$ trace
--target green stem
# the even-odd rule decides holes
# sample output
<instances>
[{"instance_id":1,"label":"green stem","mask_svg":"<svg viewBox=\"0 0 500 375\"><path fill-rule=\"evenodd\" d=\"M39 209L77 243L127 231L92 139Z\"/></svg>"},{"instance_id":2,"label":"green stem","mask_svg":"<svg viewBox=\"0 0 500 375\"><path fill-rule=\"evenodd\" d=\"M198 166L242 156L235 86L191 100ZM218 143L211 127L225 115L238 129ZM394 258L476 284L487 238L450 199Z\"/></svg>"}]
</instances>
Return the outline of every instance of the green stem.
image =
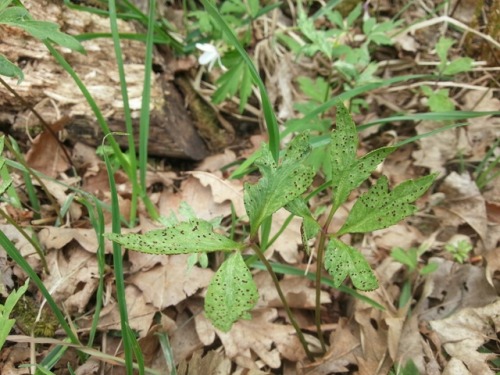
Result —
<instances>
[{"instance_id":1,"label":"green stem","mask_svg":"<svg viewBox=\"0 0 500 375\"><path fill-rule=\"evenodd\" d=\"M326 352L326 343L325 343L321 327L321 288L322 268L324 252L325 244L327 236L329 226L333 218L333 216L336 211L332 205L328 218L325 223L321 232L318 246L317 251L316 269L315 292L315 322L318 336L323 352Z\"/></svg>"},{"instance_id":2,"label":"green stem","mask_svg":"<svg viewBox=\"0 0 500 375\"><path fill-rule=\"evenodd\" d=\"M271 265L262 252L258 245L252 244L251 246L254 251L266 268L272 279L281 301L289 319L291 323L294 328L308 358L311 362L314 361L314 358L308 347L307 342L293 314L284 294L282 290L275 272L273 270Z\"/></svg>"}]
</instances>

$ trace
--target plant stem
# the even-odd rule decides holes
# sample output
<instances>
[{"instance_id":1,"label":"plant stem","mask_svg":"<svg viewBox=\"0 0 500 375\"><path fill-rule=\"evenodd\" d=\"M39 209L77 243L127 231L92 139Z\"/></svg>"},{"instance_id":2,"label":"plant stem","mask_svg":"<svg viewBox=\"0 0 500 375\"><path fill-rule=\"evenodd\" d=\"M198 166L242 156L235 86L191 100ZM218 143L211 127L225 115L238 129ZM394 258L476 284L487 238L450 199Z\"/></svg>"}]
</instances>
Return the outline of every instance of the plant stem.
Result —
<instances>
[{"instance_id":1,"label":"plant stem","mask_svg":"<svg viewBox=\"0 0 500 375\"><path fill-rule=\"evenodd\" d=\"M318 246L317 250L316 269L315 292L316 292L315 299L315 322L318 336L323 352L326 352L326 343L325 343L321 327L321 282L323 258L326 239L327 238L328 228L333 218L335 211L334 206L332 206L328 217L325 223L321 232Z\"/></svg>"},{"instance_id":2,"label":"plant stem","mask_svg":"<svg viewBox=\"0 0 500 375\"><path fill-rule=\"evenodd\" d=\"M278 278L273 270L271 265L264 255L259 246L254 243L251 246L254 251L266 268L272 279L281 301L289 319L294 328L308 358L311 362L315 360L312 354L309 350L307 342L292 312L290 307L280 286Z\"/></svg>"}]
</instances>

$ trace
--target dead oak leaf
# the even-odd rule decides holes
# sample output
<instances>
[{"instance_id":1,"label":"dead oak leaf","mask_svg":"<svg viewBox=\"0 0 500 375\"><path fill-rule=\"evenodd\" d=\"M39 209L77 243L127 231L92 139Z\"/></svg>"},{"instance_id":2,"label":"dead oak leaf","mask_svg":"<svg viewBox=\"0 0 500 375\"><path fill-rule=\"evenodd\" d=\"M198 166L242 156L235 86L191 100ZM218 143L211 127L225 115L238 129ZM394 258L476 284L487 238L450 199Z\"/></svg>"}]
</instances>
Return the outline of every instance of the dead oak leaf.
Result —
<instances>
[{"instance_id":1,"label":"dead oak leaf","mask_svg":"<svg viewBox=\"0 0 500 375\"><path fill-rule=\"evenodd\" d=\"M46 259L51 273L45 278L44 283L46 287L50 290L53 297L57 302L63 301L68 312L73 313L83 313L88 303L95 293L98 285L98 266L96 257L93 254L83 250L79 245L75 243L62 251L51 251L47 254Z\"/></svg>"},{"instance_id":2,"label":"dead oak leaf","mask_svg":"<svg viewBox=\"0 0 500 375\"><path fill-rule=\"evenodd\" d=\"M235 323L229 332L225 333L215 329L206 318L204 314L197 315L195 319L198 333L202 342L206 345L212 344L204 341L208 338L213 340L213 332L218 335L225 349L227 356L232 359L240 357L252 358L252 352L256 355L268 366L272 368L279 368L281 365L281 359L284 358L290 361L295 362L305 359L305 353L300 343L292 326L288 325L273 323L279 315L276 309L267 308L252 311L252 320L240 320ZM209 326L212 327L210 332Z\"/></svg>"},{"instance_id":3,"label":"dead oak leaf","mask_svg":"<svg viewBox=\"0 0 500 375\"><path fill-rule=\"evenodd\" d=\"M129 325L131 329L138 332L140 337L144 337L147 333L152 324L154 315L158 312L157 308L152 305L147 303L143 294L138 288L132 285L128 285L125 289L125 295L127 303L127 307L129 320ZM117 302L113 301L107 305L102 309L98 327L101 331L116 330L121 331L121 318ZM91 321L88 322L90 327Z\"/></svg>"},{"instance_id":4,"label":"dead oak leaf","mask_svg":"<svg viewBox=\"0 0 500 375\"><path fill-rule=\"evenodd\" d=\"M460 225L466 223L476 231L484 241L487 237L488 228L487 225L487 214L485 201L475 182L471 179L470 175L466 174L459 175L458 173L452 171L445 179L440 187L440 191L446 195L445 203L441 206L436 206L434 211L438 217L442 220L443 224L455 227Z\"/></svg>"},{"instance_id":5,"label":"dead oak leaf","mask_svg":"<svg viewBox=\"0 0 500 375\"><path fill-rule=\"evenodd\" d=\"M157 266L146 271L140 271L127 278L127 282L136 286L143 294L145 301L151 304L160 310L170 306L174 306L183 301L190 296L194 294L199 290L207 287L213 275L213 271L208 269L204 269L197 267L188 270L187 263L188 255L176 255L167 257L168 261L164 264Z\"/></svg>"},{"instance_id":6,"label":"dead oak leaf","mask_svg":"<svg viewBox=\"0 0 500 375\"><path fill-rule=\"evenodd\" d=\"M46 130L41 133L34 139L31 147L26 156L26 162L28 166L46 175L54 178L69 168L70 164L62 148L63 146L56 137L57 137L56 133L63 129L68 119L64 118L57 122L51 127L52 131Z\"/></svg>"},{"instance_id":7,"label":"dead oak leaf","mask_svg":"<svg viewBox=\"0 0 500 375\"><path fill-rule=\"evenodd\" d=\"M229 180L221 178L218 174L200 171L187 172L197 179L205 187L209 186L211 190L213 201L218 204L227 204L229 209L227 214L230 214L230 203L234 204L235 211L238 217L242 217L246 216L246 213L243 201L243 186L239 180Z\"/></svg>"},{"instance_id":8,"label":"dead oak leaf","mask_svg":"<svg viewBox=\"0 0 500 375\"><path fill-rule=\"evenodd\" d=\"M316 305L315 298L315 290L310 281L304 277L287 277L280 281L281 288L291 308L304 309L314 309ZM283 307L282 303L277 292L271 277L267 272L260 272L253 277L256 283L259 291L259 301L258 306L269 307ZM321 291L321 304L331 303L331 299L329 293L326 291Z\"/></svg>"},{"instance_id":9,"label":"dead oak leaf","mask_svg":"<svg viewBox=\"0 0 500 375\"><path fill-rule=\"evenodd\" d=\"M466 308L459 311L445 319L431 321L430 324L433 329L439 336L447 353L452 357L457 359L464 363L469 370L474 374L482 374L486 375L496 373L489 366L487 361L496 358L496 354L480 353L476 350L491 338L496 337L498 332L500 332L500 299L494 302L482 307L472 308Z\"/></svg>"}]
</instances>

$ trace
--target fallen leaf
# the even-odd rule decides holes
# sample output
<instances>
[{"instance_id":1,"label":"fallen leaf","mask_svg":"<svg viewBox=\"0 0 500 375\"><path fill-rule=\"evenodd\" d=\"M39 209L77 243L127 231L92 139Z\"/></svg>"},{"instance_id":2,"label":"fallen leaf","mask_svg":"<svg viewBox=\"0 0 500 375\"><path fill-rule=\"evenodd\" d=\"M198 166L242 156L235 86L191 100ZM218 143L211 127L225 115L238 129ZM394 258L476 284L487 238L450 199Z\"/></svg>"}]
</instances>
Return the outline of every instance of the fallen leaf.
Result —
<instances>
[{"instance_id":1,"label":"fallen leaf","mask_svg":"<svg viewBox=\"0 0 500 375\"><path fill-rule=\"evenodd\" d=\"M51 125L52 132L45 130L36 137L26 155L26 162L28 166L50 177L55 178L62 172L66 171L71 165L62 148L63 147L61 143L57 138L57 133L63 129L65 125L69 120L68 118L64 118Z\"/></svg>"},{"instance_id":2,"label":"fallen leaf","mask_svg":"<svg viewBox=\"0 0 500 375\"><path fill-rule=\"evenodd\" d=\"M206 157L196 169L198 171L210 172L214 172L218 171L222 168L236 160L236 155L233 151L229 149L224 149L224 153L213 155Z\"/></svg>"},{"instance_id":3,"label":"fallen leaf","mask_svg":"<svg viewBox=\"0 0 500 375\"><path fill-rule=\"evenodd\" d=\"M129 325L132 330L137 331L140 337L144 337L147 333L152 324L154 315L158 312L158 309L152 305L147 303L141 291L136 287L132 285L128 285L125 289L125 295L127 302ZM113 301L102 309L98 327L102 331L116 330L121 332L121 320L117 302ZM90 325L90 321L86 324Z\"/></svg>"},{"instance_id":4,"label":"fallen leaf","mask_svg":"<svg viewBox=\"0 0 500 375\"><path fill-rule=\"evenodd\" d=\"M464 363L469 370L474 374L492 375L496 373L489 366L487 361L497 358L497 355L493 353L481 353L477 351L483 344L492 338L496 337L498 332L500 332L500 299L481 307L461 309L445 319L430 321L431 326L438 334L446 351L450 356L459 360Z\"/></svg>"},{"instance_id":5,"label":"fallen leaf","mask_svg":"<svg viewBox=\"0 0 500 375\"><path fill-rule=\"evenodd\" d=\"M442 225L456 227L464 223L469 224L479 235L483 240L487 238L487 219L485 202L476 184L471 178L469 174L464 174L460 175L455 172L451 172L444 180L439 190L445 194L446 198L442 205L434 207L434 212L442 221Z\"/></svg>"},{"instance_id":6,"label":"fallen leaf","mask_svg":"<svg viewBox=\"0 0 500 375\"><path fill-rule=\"evenodd\" d=\"M228 210L225 216L230 215L230 203L233 204L237 216L241 218L246 217L246 213L243 201L243 186L239 180L232 180L222 179L218 174L199 171L188 172L189 174L197 178L204 187L210 186L213 199L214 202L221 205L226 203L226 210Z\"/></svg>"},{"instance_id":7,"label":"fallen leaf","mask_svg":"<svg viewBox=\"0 0 500 375\"><path fill-rule=\"evenodd\" d=\"M464 129L455 129L447 130L419 140L420 146L420 150L413 151L412 155L415 160L414 165L429 168L433 172L439 172L441 176L445 174L445 163L455 157L459 151L463 155L468 153L464 149L465 145L461 145L461 135L464 131ZM423 121L416 126L416 130L419 135L444 127L443 122L427 121Z\"/></svg>"},{"instance_id":8,"label":"fallen leaf","mask_svg":"<svg viewBox=\"0 0 500 375\"><path fill-rule=\"evenodd\" d=\"M497 292L487 281L483 268L467 264L458 264L454 262L440 258L434 257L428 261L438 264L438 269L432 273L426 276L426 287L430 289L429 294L418 308L417 313L420 313L420 319L426 321L439 319L446 316L455 311L465 308L482 306L486 304L491 303L497 299Z\"/></svg>"},{"instance_id":9,"label":"fallen leaf","mask_svg":"<svg viewBox=\"0 0 500 375\"><path fill-rule=\"evenodd\" d=\"M304 277L286 277L279 282L283 293L291 308L300 309L314 309L316 305L315 289L311 281ZM253 276L259 291L260 297L257 306L262 307L283 307L283 306L271 277L267 272L260 272ZM321 304L331 303L330 294L326 291L321 291Z\"/></svg>"},{"instance_id":10,"label":"fallen leaf","mask_svg":"<svg viewBox=\"0 0 500 375\"><path fill-rule=\"evenodd\" d=\"M52 296L56 302L63 302L68 312L72 314L76 313L80 314L86 311L87 304L95 294L98 284L98 273L99 275L97 260L94 254L85 251L77 244L73 244L57 251L50 251L46 256L48 266L51 271L50 275L47 275L44 281L45 286L50 290Z\"/></svg>"},{"instance_id":11,"label":"fallen leaf","mask_svg":"<svg viewBox=\"0 0 500 375\"><path fill-rule=\"evenodd\" d=\"M228 357L232 359L241 356L251 359L254 352L267 366L278 369L281 365L282 358L292 361L299 361L304 359L305 354L293 328L289 325L273 323L279 315L276 309L267 308L252 311L252 320L240 320L235 323L230 331L226 333L216 330L212 327L212 331L216 332L222 342ZM206 330L207 324L211 326L204 314L196 315L196 327L201 340L207 345L202 338L213 336ZM198 329L201 324L201 333Z\"/></svg>"},{"instance_id":12,"label":"fallen leaf","mask_svg":"<svg viewBox=\"0 0 500 375\"><path fill-rule=\"evenodd\" d=\"M165 256L167 262L163 264L146 271L140 271L127 278L128 283L135 286L142 291L145 301L151 304L160 310L170 306L174 306L183 301L188 297L194 294L199 290L207 287L214 273L209 269L204 269L197 267L188 270L187 265L187 260L190 255L175 255L171 256Z\"/></svg>"}]
</instances>

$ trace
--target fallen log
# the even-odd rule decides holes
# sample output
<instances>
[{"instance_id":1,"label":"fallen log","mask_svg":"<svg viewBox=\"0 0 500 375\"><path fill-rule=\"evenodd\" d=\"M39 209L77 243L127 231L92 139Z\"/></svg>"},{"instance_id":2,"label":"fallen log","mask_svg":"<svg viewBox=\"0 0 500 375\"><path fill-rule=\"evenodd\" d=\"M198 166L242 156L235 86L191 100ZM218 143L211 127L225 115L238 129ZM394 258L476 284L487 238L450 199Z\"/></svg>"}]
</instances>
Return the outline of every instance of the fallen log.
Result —
<instances>
[{"instance_id":1,"label":"fallen log","mask_svg":"<svg viewBox=\"0 0 500 375\"><path fill-rule=\"evenodd\" d=\"M0 86L0 123L8 125L10 133L16 137L25 139L40 127L40 122L26 106L26 102L39 113L47 123L53 123L65 116L71 119L65 130L67 139L73 142L82 142L96 147L101 144L103 133L89 105L72 79L54 59L43 44L19 29L0 24L0 53L22 68L26 79L18 85L16 79L4 79L24 100L19 100L3 86ZM213 136L207 130L206 124L200 124L199 116L192 116L183 96L176 86L170 67L173 60L172 55L155 50L154 59L155 72L152 76L151 90L149 154L157 156L201 160L211 152L227 146L232 138L231 131L221 126L210 124ZM108 38L99 38L82 42L87 52L86 56L62 47L58 49L76 72L92 95L112 131L125 131L124 111L112 40ZM110 33L109 20L105 17L70 9L56 2L26 1L25 5L34 19L55 22L61 26L61 30L71 35L86 33ZM145 46L141 41L121 40L123 57L136 141L138 140L139 117L143 86ZM140 25L119 20L119 30L123 33L136 33ZM117 137L117 142L123 147L127 147L127 137ZM214 145L212 139L218 140Z\"/></svg>"}]
</instances>

